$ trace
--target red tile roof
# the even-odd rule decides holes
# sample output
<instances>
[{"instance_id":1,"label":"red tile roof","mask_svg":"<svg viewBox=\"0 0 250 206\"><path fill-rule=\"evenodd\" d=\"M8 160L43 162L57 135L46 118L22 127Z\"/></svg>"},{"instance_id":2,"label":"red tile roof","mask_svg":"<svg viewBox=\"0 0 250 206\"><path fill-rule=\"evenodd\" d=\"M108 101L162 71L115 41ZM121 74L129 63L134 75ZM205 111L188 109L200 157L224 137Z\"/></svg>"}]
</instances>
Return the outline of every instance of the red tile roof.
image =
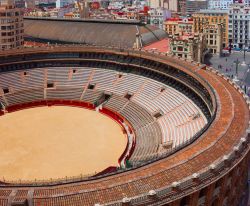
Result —
<instances>
[{"instance_id":1,"label":"red tile roof","mask_svg":"<svg viewBox=\"0 0 250 206\"><path fill-rule=\"evenodd\" d=\"M143 49L146 50L154 50L160 52L169 52L170 50L170 45L169 42L171 41L167 38L156 42L144 47Z\"/></svg>"}]
</instances>

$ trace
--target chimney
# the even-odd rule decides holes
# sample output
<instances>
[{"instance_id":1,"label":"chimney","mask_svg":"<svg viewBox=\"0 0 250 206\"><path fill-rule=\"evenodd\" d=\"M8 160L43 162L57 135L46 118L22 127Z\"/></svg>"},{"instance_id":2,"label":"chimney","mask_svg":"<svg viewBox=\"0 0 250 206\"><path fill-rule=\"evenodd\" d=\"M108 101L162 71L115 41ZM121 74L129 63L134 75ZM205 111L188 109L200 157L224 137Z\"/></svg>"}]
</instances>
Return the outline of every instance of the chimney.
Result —
<instances>
[{"instance_id":1,"label":"chimney","mask_svg":"<svg viewBox=\"0 0 250 206\"><path fill-rule=\"evenodd\" d=\"M140 32L136 33L136 46L135 44L136 49L137 49L141 48L140 39L141 38L139 33Z\"/></svg>"}]
</instances>

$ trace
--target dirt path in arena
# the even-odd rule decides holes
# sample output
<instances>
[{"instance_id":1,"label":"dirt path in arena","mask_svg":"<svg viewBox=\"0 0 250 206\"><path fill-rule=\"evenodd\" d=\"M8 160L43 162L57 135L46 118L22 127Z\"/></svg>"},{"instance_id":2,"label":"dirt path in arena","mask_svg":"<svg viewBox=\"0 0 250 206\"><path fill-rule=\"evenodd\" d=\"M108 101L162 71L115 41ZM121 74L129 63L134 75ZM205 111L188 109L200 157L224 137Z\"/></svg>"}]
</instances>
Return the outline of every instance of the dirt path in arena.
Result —
<instances>
[{"instance_id":1,"label":"dirt path in arena","mask_svg":"<svg viewBox=\"0 0 250 206\"><path fill-rule=\"evenodd\" d=\"M74 176L82 174L87 174L95 172L99 172L108 167L118 165L118 159L126 147L127 140L122 132L120 125L108 117L94 111L75 107L59 106L43 107L27 109L4 115L0 117L0 181L3 177L7 180L16 180L20 179L29 180L40 179L61 178L67 176Z\"/></svg>"}]
</instances>

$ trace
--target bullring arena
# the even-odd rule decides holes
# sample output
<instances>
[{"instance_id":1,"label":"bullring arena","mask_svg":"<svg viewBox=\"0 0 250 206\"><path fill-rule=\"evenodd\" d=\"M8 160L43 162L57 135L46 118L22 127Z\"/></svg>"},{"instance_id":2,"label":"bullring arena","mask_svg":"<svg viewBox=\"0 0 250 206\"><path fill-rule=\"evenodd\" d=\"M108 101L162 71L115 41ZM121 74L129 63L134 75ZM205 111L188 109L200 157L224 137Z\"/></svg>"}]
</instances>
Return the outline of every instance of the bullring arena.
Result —
<instances>
[{"instance_id":1,"label":"bullring arena","mask_svg":"<svg viewBox=\"0 0 250 206\"><path fill-rule=\"evenodd\" d=\"M4 115L0 119L1 142L0 155L1 159L0 168L0 172L6 180L16 180L20 179L27 180L58 178L75 176L80 174L84 175L102 171L110 166L118 166L118 161L119 157L126 148L126 139L119 125L109 118L94 111L75 107L56 106L54 107L41 107L22 110Z\"/></svg>"},{"instance_id":2,"label":"bullring arena","mask_svg":"<svg viewBox=\"0 0 250 206\"><path fill-rule=\"evenodd\" d=\"M198 205L227 206L242 204L246 198L249 155L249 99L235 83L212 68L182 59L157 53L149 53L142 51L77 46L28 49L0 53L0 99L1 163L0 204L4 206L15 205L29 206L60 205L141 205L194 206ZM58 170L51 173L51 166Z\"/></svg>"}]
</instances>

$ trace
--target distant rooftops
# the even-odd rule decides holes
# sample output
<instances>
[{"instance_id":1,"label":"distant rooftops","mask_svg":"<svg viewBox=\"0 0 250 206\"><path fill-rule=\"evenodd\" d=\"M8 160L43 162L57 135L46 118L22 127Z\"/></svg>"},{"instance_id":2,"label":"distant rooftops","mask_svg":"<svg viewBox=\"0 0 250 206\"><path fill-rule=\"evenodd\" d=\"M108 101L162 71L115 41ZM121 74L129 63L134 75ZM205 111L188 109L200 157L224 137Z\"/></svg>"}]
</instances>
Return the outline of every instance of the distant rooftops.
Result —
<instances>
[{"instance_id":1,"label":"distant rooftops","mask_svg":"<svg viewBox=\"0 0 250 206\"><path fill-rule=\"evenodd\" d=\"M183 22L188 22L186 23L190 22L193 22L193 19L191 18L167 18L166 21L170 21Z\"/></svg>"},{"instance_id":2,"label":"distant rooftops","mask_svg":"<svg viewBox=\"0 0 250 206\"><path fill-rule=\"evenodd\" d=\"M124 24L141 25L141 24L145 25L145 24L138 20L119 20L101 19L66 19L62 18L44 17L27 17L27 16L23 18L25 19L32 20L55 21L72 22L82 22L97 23L101 23L118 24Z\"/></svg>"},{"instance_id":3,"label":"distant rooftops","mask_svg":"<svg viewBox=\"0 0 250 206\"><path fill-rule=\"evenodd\" d=\"M199 11L196 13L200 13L204 14L202 13L206 14L210 13L219 14L227 14L228 12L228 10L214 9L213 10L209 9L204 9Z\"/></svg>"},{"instance_id":4,"label":"distant rooftops","mask_svg":"<svg viewBox=\"0 0 250 206\"><path fill-rule=\"evenodd\" d=\"M155 42L149 45L144 47L143 49L147 51L153 51L167 53L170 51L170 41L167 37L166 39L163 39L157 42Z\"/></svg>"},{"instance_id":5,"label":"distant rooftops","mask_svg":"<svg viewBox=\"0 0 250 206\"><path fill-rule=\"evenodd\" d=\"M3 6L7 6L14 5L14 1L12 0L0 0L0 7Z\"/></svg>"}]
</instances>

